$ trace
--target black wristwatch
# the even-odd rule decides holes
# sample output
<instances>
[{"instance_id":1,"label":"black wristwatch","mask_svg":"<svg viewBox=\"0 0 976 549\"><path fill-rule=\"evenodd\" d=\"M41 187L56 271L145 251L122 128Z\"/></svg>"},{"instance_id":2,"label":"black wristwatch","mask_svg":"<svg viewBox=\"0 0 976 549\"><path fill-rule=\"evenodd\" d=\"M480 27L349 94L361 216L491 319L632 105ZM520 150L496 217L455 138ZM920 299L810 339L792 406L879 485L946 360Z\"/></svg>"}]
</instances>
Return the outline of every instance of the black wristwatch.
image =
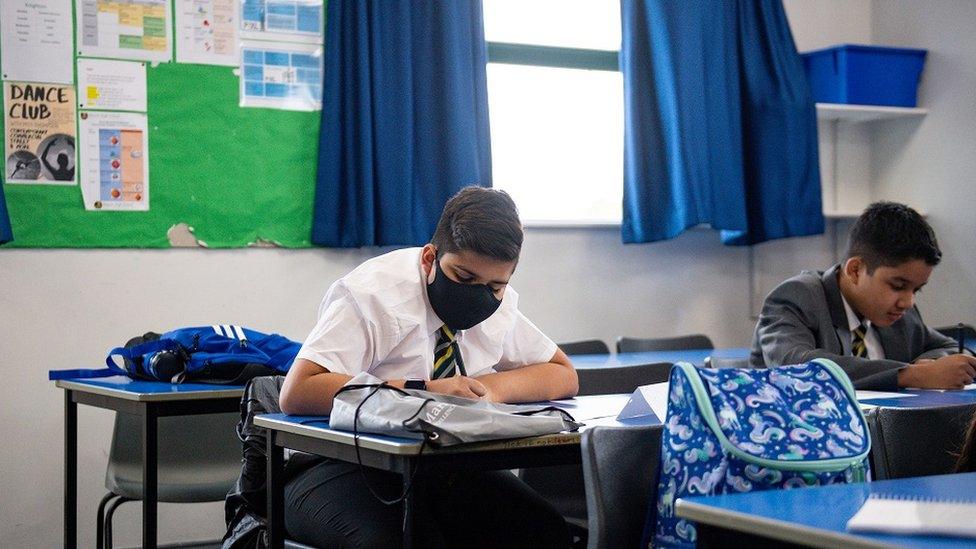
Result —
<instances>
[{"instance_id":1,"label":"black wristwatch","mask_svg":"<svg viewBox=\"0 0 976 549\"><path fill-rule=\"evenodd\" d=\"M426 390L427 387L425 379L406 379L404 385L404 389L409 389Z\"/></svg>"}]
</instances>

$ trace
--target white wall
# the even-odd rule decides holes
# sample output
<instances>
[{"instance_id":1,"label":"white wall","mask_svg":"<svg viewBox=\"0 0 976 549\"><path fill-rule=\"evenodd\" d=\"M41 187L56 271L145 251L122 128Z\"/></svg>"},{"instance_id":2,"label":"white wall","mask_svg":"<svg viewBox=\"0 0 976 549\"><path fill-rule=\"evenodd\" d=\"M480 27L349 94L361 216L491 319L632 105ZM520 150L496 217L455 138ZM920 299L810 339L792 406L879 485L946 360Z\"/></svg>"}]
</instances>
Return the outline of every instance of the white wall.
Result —
<instances>
[{"instance_id":1,"label":"white wall","mask_svg":"<svg viewBox=\"0 0 976 549\"><path fill-rule=\"evenodd\" d=\"M310 330L321 295L332 281L380 250L197 250L0 250L0 441L0 547L48 547L60 544L61 528L63 395L45 379L48 368L90 367L100 362L109 348L143 331L187 325L234 322L300 339ZM751 336L749 251L721 246L713 231L692 231L670 242L624 247L616 229L529 229L515 284L522 296L523 310L557 341L596 336L610 341L617 335L668 335L692 332L710 333L718 346L745 346ZM926 2L917 9L908 1L889 8L886 2L786 0L787 10L800 50L842 42L872 42L872 32L896 40L895 31L933 51L922 98L933 111L907 142L882 138L886 183L872 187L871 192L906 194L916 181L925 181L925 192L918 192L943 240L948 257L933 279L934 287L921 297L929 320L948 324L973 314L974 253L965 248L973 233L972 202L965 174L974 172L971 104L967 102L976 62L973 38L958 20L974 21L972 6L964 2ZM101 494L112 420L111 413L81 405L79 409L79 545L93 546L95 508ZM757 293L800 269L826 266L833 255L830 237L815 237L763 244L754 251ZM215 538L222 533L221 504L176 505L160 505L161 542ZM139 545L140 506L130 502L117 514L117 546ZM947 79L942 85L931 82L939 72Z\"/></svg>"}]
</instances>

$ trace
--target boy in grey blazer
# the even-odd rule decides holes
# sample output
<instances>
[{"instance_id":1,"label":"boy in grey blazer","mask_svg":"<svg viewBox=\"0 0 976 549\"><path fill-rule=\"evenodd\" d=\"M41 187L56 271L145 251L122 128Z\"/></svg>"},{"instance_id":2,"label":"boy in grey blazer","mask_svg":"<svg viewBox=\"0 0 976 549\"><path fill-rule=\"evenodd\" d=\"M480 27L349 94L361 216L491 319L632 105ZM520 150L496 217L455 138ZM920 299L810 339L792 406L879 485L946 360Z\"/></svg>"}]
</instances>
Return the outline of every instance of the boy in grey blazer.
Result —
<instances>
[{"instance_id":1,"label":"boy in grey blazer","mask_svg":"<svg viewBox=\"0 0 976 549\"><path fill-rule=\"evenodd\" d=\"M806 271L782 283L767 296L755 332L750 362L756 368L801 363L816 358L827 358L839 363L859 389L894 390L903 387L959 389L976 378L976 358L967 354L957 354L957 342L925 326L913 297L926 283L941 254L933 230L915 210L901 204L881 202L870 205L852 227L847 259L824 272Z\"/></svg>"}]
</instances>

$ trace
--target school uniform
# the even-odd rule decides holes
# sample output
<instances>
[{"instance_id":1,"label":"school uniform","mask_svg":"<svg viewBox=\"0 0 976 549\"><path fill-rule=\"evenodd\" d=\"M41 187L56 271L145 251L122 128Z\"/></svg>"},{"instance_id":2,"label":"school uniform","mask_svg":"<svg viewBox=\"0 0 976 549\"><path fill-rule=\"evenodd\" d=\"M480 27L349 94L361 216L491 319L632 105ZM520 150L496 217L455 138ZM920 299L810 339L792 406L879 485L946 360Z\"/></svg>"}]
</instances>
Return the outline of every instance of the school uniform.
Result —
<instances>
[{"instance_id":1,"label":"school uniform","mask_svg":"<svg viewBox=\"0 0 976 549\"><path fill-rule=\"evenodd\" d=\"M443 325L428 301L426 276L421 265L421 247L396 250L365 262L331 286L320 306L317 322L297 355L336 373L352 376L366 371L382 379L432 379L437 334ZM520 546L565 546L569 540L565 523L556 510L508 471L427 476L415 487L419 504L414 530L424 546ZM400 544L402 507L382 505L367 489L358 465L324 459L286 484L286 531L299 541L324 547L387 547ZM497 310L486 320L456 334L465 374L471 377L550 361L558 347L518 310L518 293L509 285ZM401 475L368 469L367 482L386 499L396 497L403 488Z\"/></svg>"},{"instance_id":2,"label":"school uniform","mask_svg":"<svg viewBox=\"0 0 976 549\"><path fill-rule=\"evenodd\" d=\"M838 363L859 389L894 391L898 389L897 372L915 360L942 357L956 352L957 342L925 325L917 308L913 306L897 321L887 327L868 325L865 340L868 356L859 358L853 354L853 330L861 323L844 299L840 290L838 276L840 265L836 265L824 272L806 271L783 282L766 297L755 331L749 365L759 368L801 363L817 358L826 358Z\"/></svg>"}]
</instances>

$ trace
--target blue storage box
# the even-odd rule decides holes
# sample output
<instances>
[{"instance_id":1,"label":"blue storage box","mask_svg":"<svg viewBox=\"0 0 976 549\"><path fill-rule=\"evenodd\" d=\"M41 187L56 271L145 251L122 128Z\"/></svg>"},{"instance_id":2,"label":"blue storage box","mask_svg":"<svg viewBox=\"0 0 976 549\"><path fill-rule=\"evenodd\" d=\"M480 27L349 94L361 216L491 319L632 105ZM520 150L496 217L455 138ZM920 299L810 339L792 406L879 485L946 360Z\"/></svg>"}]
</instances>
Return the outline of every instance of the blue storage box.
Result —
<instances>
[{"instance_id":1,"label":"blue storage box","mask_svg":"<svg viewBox=\"0 0 976 549\"><path fill-rule=\"evenodd\" d=\"M927 50L902 48L845 44L801 54L815 102L910 107L915 107L917 103L917 90Z\"/></svg>"}]
</instances>

